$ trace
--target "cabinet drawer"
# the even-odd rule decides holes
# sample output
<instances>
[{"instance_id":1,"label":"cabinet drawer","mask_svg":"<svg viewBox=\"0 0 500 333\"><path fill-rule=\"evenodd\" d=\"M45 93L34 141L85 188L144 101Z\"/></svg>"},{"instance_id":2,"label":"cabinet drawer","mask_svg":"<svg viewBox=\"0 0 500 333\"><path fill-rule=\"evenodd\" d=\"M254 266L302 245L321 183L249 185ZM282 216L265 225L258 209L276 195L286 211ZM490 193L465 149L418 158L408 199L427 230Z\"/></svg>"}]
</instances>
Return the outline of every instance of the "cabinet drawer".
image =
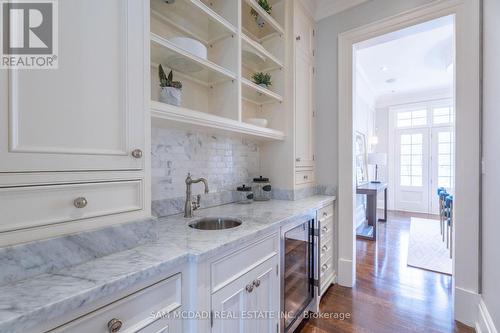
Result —
<instances>
[{"instance_id":1,"label":"cabinet drawer","mask_svg":"<svg viewBox=\"0 0 500 333\"><path fill-rule=\"evenodd\" d=\"M333 209L333 204L322 208L317 211L317 219L320 220L328 219L329 217L333 217L334 210Z\"/></svg>"},{"instance_id":2,"label":"cabinet drawer","mask_svg":"<svg viewBox=\"0 0 500 333\"><path fill-rule=\"evenodd\" d=\"M275 234L234 253L220 259L211 264L211 280L212 294L218 290L257 266L268 259L279 253L279 238L277 234Z\"/></svg>"},{"instance_id":3,"label":"cabinet drawer","mask_svg":"<svg viewBox=\"0 0 500 333\"><path fill-rule=\"evenodd\" d=\"M328 257L325 262L320 264L319 268L320 280L322 284L327 280L328 280L328 277L333 274L333 262L332 257Z\"/></svg>"},{"instance_id":4,"label":"cabinet drawer","mask_svg":"<svg viewBox=\"0 0 500 333\"><path fill-rule=\"evenodd\" d=\"M2 214L2 221L0 225L0 232L30 228L88 218L127 212L143 209L142 190L143 185L141 180L126 181L57 185L4 188L0 189L0 210Z\"/></svg>"},{"instance_id":5,"label":"cabinet drawer","mask_svg":"<svg viewBox=\"0 0 500 333\"><path fill-rule=\"evenodd\" d=\"M333 217L328 218L328 219L320 221L319 228L320 238L321 239L319 240L328 238L333 235Z\"/></svg>"},{"instance_id":6,"label":"cabinet drawer","mask_svg":"<svg viewBox=\"0 0 500 333\"><path fill-rule=\"evenodd\" d=\"M332 256L333 252L333 242L331 237L328 237L325 239L320 240L320 244L319 248L320 258L319 257L320 266L327 261L325 260L331 256Z\"/></svg>"},{"instance_id":7,"label":"cabinet drawer","mask_svg":"<svg viewBox=\"0 0 500 333\"><path fill-rule=\"evenodd\" d=\"M182 282L181 274L179 273L173 276L141 290L122 299L103 307L80 318L49 332L52 333L106 333L111 332L107 325L113 320L118 320L122 322L121 326L120 333L134 333L138 332L143 333L182 333L182 322L178 319L166 315L181 307L182 298L181 294Z\"/></svg>"},{"instance_id":8,"label":"cabinet drawer","mask_svg":"<svg viewBox=\"0 0 500 333\"><path fill-rule=\"evenodd\" d=\"M295 179L296 183L296 185L299 185L313 182L315 181L315 177L314 170L299 170L301 171L296 171Z\"/></svg>"}]
</instances>

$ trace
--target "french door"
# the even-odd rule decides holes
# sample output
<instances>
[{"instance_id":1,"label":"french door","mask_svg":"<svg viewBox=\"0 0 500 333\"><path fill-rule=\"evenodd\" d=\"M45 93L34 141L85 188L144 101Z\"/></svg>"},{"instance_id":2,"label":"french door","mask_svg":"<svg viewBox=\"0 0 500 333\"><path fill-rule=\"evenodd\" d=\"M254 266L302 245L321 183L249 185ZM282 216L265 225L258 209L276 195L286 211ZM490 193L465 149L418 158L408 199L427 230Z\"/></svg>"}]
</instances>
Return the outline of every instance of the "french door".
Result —
<instances>
[{"instance_id":1,"label":"french door","mask_svg":"<svg viewBox=\"0 0 500 333\"><path fill-rule=\"evenodd\" d=\"M396 130L395 152L396 156L395 163L396 179L395 205L397 210L434 214L439 214L439 204L436 192L437 187L445 187L449 193L453 193L454 181L454 135L452 126L441 126L437 127L408 128Z\"/></svg>"}]
</instances>

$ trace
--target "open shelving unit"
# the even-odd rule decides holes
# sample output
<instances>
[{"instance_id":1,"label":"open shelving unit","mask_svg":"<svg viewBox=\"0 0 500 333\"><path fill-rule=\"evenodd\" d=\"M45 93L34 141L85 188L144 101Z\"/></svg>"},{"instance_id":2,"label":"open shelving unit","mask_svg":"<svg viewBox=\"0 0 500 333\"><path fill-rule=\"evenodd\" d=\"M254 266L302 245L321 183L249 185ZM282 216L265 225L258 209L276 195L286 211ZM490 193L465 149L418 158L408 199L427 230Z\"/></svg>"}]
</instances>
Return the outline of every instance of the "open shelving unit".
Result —
<instances>
[{"instance_id":1,"label":"open shelving unit","mask_svg":"<svg viewBox=\"0 0 500 333\"><path fill-rule=\"evenodd\" d=\"M285 77L285 32L284 21L286 0L269 0L273 7L271 15L261 8L256 0L178 0L168 3L164 0L151 0L151 111L153 123L158 126L182 126L220 132L235 133L261 140L284 140L284 120L280 121L274 112L283 112ZM182 100L180 105L176 106L161 102L158 74L158 67L160 63L167 73L172 69L174 80L182 81ZM272 77L272 85L268 87L259 85L252 81L252 75L258 72L270 73ZM268 120L268 127L261 127L245 122L250 118L264 118ZM197 46L197 54L183 44L178 44L179 36ZM206 52L199 52L200 46L206 48ZM258 25L255 13L260 17Z\"/></svg>"}]
</instances>

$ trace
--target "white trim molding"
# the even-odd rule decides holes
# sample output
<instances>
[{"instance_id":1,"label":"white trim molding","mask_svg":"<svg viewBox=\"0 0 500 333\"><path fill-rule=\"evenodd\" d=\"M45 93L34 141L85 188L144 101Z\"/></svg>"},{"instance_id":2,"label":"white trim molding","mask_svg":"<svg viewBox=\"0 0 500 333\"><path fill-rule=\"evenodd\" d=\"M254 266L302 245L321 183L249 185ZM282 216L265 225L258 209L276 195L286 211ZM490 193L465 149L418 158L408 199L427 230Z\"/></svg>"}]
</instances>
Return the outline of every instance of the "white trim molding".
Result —
<instances>
[{"instance_id":1,"label":"white trim molding","mask_svg":"<svg viewBox=\"0 0 500 333\"><path fill-rule=\"evenodd\" d=\"M439 0L394 16L339 34L338 85L339 93L338 108L338 180L339 259L339 284L347 286L354 284L356 277L354 267L348 267L349 259L355 267L355 234L354 227L355 188L353 142L353 46L361 42L396 31L445 16L453 15L455 19L456 41L455 91L456 101L456 158L458 162L456 169L455 224L454 277L457 290L467 290L476 295L479 289L479 236L480 142L480 16L479 0ZM455 297L455 319L473 326L470 315L460 310L468 306L462 302L470 301L468 297Z\"/></svg>"},{"instance_id":2,"label":"white trim molding","mask_svg":"<svg viewBox=\"0 0 500 333\"><path fill-rule=\"evenodd\" d=\"M481 298L478 305L478 316L475 327L477 333L498 333L498 331L495 326L492 318L489 313L485 303L484 302L482 298Z\"/></svg>"}]
</instances>

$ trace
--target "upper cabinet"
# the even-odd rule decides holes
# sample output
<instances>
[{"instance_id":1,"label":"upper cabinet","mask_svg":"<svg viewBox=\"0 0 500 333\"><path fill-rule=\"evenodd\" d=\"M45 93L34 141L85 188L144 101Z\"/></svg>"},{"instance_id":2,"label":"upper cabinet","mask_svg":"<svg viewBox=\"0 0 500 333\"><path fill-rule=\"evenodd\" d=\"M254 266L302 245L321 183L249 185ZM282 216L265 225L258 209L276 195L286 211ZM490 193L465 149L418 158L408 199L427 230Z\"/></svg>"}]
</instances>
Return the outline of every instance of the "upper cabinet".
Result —
<instances>
[{"instance_id":1,"label":"upper cabinet","mask_svg":"<svg viewBox=\"0 0 500 333\"><path fill-rule=\"evenodd\" d=\"M147 68L149 61L149 2L133 0L67 0L56 2L57 8L58 69L0 69L0 210L4 213L0 221L0 246L81 231L143 218L150 216L149 171L150 140L148 136L150 123L149 102L149 75Z\"/></svg>"},{"instance_id":2,"label":"upper cabinet","mask_svg":"<svg viewBox=\"0 0 500 333\"><path fill-rule=\"evenodd\" d=\"M58 1L59 21L59 68L39 70L0 70L0 123L2 135L0 142L0 172L66 171L97 170L138 170L144 168L144 150L145 146L144 127L145 114L144 30L143 2L131 0L83 0Z\"/></svg>"},{"instance_id":3,"label":"upper cabinet","mask_svg":"<svg viewBox=\"0 0 500 333\"><path fill-rule=\"evenodd\" d=\"M296 167L301 168L305 167L311 169L314 165L314 85L315 63L314 38L315 40L314 21L307 14L298 1L295 1L293 20L294 24L294 45L293 49L294 57L294 90L295 112L295 159ZM305 179L301 179L301 184L314 181L312 176Z\"/></svg>"}]
</instances>

